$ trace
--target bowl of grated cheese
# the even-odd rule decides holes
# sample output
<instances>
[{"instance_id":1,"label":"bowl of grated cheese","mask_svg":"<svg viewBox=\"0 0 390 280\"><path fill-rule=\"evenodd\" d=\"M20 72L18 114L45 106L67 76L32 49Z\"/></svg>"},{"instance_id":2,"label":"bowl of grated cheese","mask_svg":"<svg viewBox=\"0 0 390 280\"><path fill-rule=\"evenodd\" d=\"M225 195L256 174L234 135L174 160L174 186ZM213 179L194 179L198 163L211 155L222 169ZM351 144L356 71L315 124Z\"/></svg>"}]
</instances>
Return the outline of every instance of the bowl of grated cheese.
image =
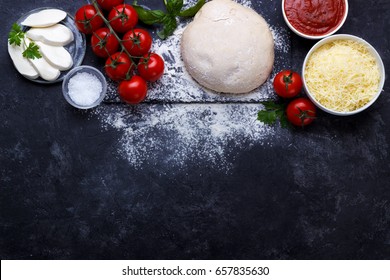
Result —
<instances>
[{"instance_id":1,"label":"bowl of grated cheese","mask_svg":"<svg viewBox=\"0 0 390 280\"><path fill-rule=\"evenodd\" d=\"M314 45L308 53L303 63L302 76L304 89L308 96L320 109L331 114L342 116L352 115L360 112L371 106L377 99L381 93L384 85L385 77L385 69L381 58L376 50L367 42L361 38L351 35L341 34L327 37Z\"/></svg>"}]
</instances>

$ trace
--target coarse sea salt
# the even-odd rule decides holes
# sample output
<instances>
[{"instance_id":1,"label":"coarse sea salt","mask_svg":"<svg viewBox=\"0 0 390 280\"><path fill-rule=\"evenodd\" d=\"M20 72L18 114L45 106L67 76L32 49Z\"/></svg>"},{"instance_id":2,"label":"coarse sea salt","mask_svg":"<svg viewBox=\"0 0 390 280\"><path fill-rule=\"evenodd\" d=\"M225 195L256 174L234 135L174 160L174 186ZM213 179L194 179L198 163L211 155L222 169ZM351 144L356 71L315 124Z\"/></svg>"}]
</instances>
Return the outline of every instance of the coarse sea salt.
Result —
<instances>
[{"instance_id":1,"label":"coarse sea salt","mask_svg":"<svg viewBox=\"0 0 390 280\"><path fill-rule=\"evenodd\" d=\"M90 106L98 100L103 89L103 86L99 79L94 75L86 72L81 72L71 77L68 83L68 92L69 96L74 103L80 106Z\"/></svg>"}]
</instances>

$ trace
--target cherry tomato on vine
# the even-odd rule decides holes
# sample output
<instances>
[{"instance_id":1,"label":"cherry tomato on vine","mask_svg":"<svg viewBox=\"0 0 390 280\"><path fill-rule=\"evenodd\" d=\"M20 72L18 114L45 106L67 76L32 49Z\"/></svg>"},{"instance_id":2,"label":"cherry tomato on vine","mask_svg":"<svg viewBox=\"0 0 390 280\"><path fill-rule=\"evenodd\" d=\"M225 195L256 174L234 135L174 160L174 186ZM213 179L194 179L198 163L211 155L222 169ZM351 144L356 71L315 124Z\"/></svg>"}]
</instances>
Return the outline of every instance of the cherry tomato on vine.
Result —
<instances>
[{"instance_id":1,"label":"cherry tomato on vine","mask_svg":"<svg viewBox=\"0 0 390 280\"><path fill-rule=\"evenodd\" d=\"M119 52L117 52L109 57L106 61L105 66L105 71L108 77L112 79L113 80L118 81L126 79L129 74L130 76L133 66L132 61L127 54Z\"/></svg>"},{"instance_id":2,"label":"cherry tomato on vine","mask_svg":"<svg viewBox=\"0 0 390 280\"><path fill-rule=\"evenodd\" d=\"M85 34L92 34L92 32L98 29L103 26L104 22L93 5L87 4L89 5L85 5L78 9L75 15L75 22L77 27L80 31L81 32Z\"/></svg>"},{"instance_id":3,"label":"cherry tomato on vine","mask_svg":"<svg viewBox=\"0 0 390 280\"><path fill-rule=\"evenodd\" d=\"M97 0L97 2L101 8L108 11L112 9L112 8L116 6L124 3L124 0Z\"/></svg>"},{"instance_id":4,"label":"cherry tomato on vine","mask_svg":"<svg viewBox=\"0 0 390 280\"><path fill-rule=\"evenodd\" d=\"M147 84L145 80L139 76L135 75L133 76L132 76L130 80L126 80L121 82L119 85L118 89L119 93L120 96L123 101L129 104L137 104L141 102L146 98L147 92Z\"/></svg>"},{"instance_id":5,"label":"cherry tomato on vine","mask_svg":"<svg viewBox=\"0 0 390 280\"><path fill-rule=\"evenodd\" d=\"M122 38L122 43L126 49L131 55L136 56L142 56L148 53L152 45L152 38L148 31L147 31L143 29L136 29L128 31Z\"/></svg>"},{"instance_id":6,"label":"cherry tomato on vine","mask_svg":"<svg viewBox=\"0 0 390 280\"><path fill-rule=\"evenodd\" d=\"M134 28L138 21L138 15L136 11L132 6L127 4L122 4L124 5L119 5L114 7L110 12L108 18L109 21L112 27L116 32L120 33L124 33Z\"/></svg>"},{"instance_id":7,"label":"cherry tomato on vine","mask_svg":"<svg viewBox=\"0 0 390 280\"><path fill-rule=\"evenodd\" d=\"M296 96L301 92L303 84L300 76L298 73L291 70L283 70L276 75L273 82L273 86L275 91L278 96L285 98L291 98Z\"/></svg>"},{"instance_id":8,"label":"cherry tomato on vine","mask_svg":"<svg viewBox=\"0 0 390 280\"><path fill-rule=\"evenodd\" d=\"M115 36L110 32L109 28L104 27L95 31L91 37L91 43L92 49L95 54L96 55L103 58L107 58L111 55L118 51L119 47L119 42Z\"/></svg>"},{"instance_id":9,"label":"cherry tomato on vine","mask_svg":"<svg viewBox=\"0 0 390 280\"><path fill-rule=\"evenodd\" d=\"M153 82L157 80L163 75L164 71L164 61L161 56L155 53L151 53L143 56L140 60L138 64L138 72L141 77L148 81L149 81Z\"/></svg>"},{"instance_id":10,"label":"cherry tomato on vine","mask_svg":"<svg viewBox=\"0 0 390 280\"><path fill-rule=\"evenodd\" d=\"M301 127L308 125L313 122L316 116L316 108L315 106L309 99L305 98L299 98L292 100L288 105L286 109L286 115L289 122L296 126L303 126Z\"/></svg>"}]
</instances>

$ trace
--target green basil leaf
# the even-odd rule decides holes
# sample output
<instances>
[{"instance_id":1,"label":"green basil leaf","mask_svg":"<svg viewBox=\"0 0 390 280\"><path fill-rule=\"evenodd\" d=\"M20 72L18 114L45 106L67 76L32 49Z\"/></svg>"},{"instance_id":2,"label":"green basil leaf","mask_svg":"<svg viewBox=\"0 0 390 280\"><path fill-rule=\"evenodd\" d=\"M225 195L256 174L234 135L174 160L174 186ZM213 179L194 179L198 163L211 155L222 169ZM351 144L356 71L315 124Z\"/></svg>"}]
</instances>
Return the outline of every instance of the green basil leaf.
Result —
<instances>
[{"instance_id":1,"label":"green basil leaf","mask_svg":"<svg viewBox=\"0 0 390 280\"><path fill-rule=\"evenodd\" d=\"M205 0L199 0L195 5L189 8L184 10L179 13L179 16L184 17L191 17L195 16L195 15L205 3Z\"/></svg>"},{"instance_id":2,"label":"green basil leaf","mask_svg":"<svg viewBox=\"0 0 390 280\"><path fill-rule=\"evenodd\" d=\"M163 39L165 39L169 36L173 34L177 26L176 16L190 17L196 14L199 10L205 3L205 0L199 0L194 6L189 8L182 11L181 10L183 7L183 0L164 0L164 2L167 12L159 10L149 10L137 4L137 0L134 0L132 4L138 14L139 20L147 25L160 24L162 25L162 29L157 32L158 36Z\"/></svg>"},{"instance_id":3,"label":"green basil leaf","mask_svg":"<svg viewBox=\"0 0 390 280\"><path fill-rule=\"evenodd\" d=\"M136 1L133 5L133 6L136 11L138 15L139 20L148 25L156 24L157 23L163 23L163 20L166 15L163 11L159 10L148 10L136 4Z\"/></svg>"},{"instance_id":4,"label":"green basil leaf","mask_svg":"<svg viewBox=\"0 0 390 280\"><path fill-rule=\"evenodd\" d=\"M176 15L175 16L179 14L183 6L183 0L169 0L165 1L166 8L169 14L174 15Z\"/></svg>"},{"instance_id":5,"label":"green basil leaf","mask_svg":"<svg viewBox=\"0 0 390 280\"><path fill-rule=\"evenodd\" d=\"M161 39L165 39L171 35L172 35L176 28L177 28L177 24L176 17L173 15L166 15L168 16L164 17L163 26L162 30L158 31L157 34Z\"/></svg>"}]
</instances>

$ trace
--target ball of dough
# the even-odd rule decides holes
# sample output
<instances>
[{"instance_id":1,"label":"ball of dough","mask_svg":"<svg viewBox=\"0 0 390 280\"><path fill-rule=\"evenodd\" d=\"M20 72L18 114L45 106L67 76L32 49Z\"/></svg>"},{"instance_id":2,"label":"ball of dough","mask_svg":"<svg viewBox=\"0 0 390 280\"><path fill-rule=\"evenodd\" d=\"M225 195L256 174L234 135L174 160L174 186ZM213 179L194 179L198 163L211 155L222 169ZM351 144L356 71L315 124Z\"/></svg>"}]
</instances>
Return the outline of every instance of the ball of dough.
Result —
<instances>
[{"instance_id":1,"label":"ball of dough","mask_svg":"<svg viewBox=\"0 0 390 280\"><path fill-rule=\"evenodd\" d=\"M214 0L205 4L197 14L194 19L183 32L181 44L181 53L187 70L194 79L202 85L217 92L232 93L247 93L262 85L267 79L272 70L274 59L274 43L272 34L265 20L253 10L245 7L230 0Z\"/></svg>"}]
</instances>

